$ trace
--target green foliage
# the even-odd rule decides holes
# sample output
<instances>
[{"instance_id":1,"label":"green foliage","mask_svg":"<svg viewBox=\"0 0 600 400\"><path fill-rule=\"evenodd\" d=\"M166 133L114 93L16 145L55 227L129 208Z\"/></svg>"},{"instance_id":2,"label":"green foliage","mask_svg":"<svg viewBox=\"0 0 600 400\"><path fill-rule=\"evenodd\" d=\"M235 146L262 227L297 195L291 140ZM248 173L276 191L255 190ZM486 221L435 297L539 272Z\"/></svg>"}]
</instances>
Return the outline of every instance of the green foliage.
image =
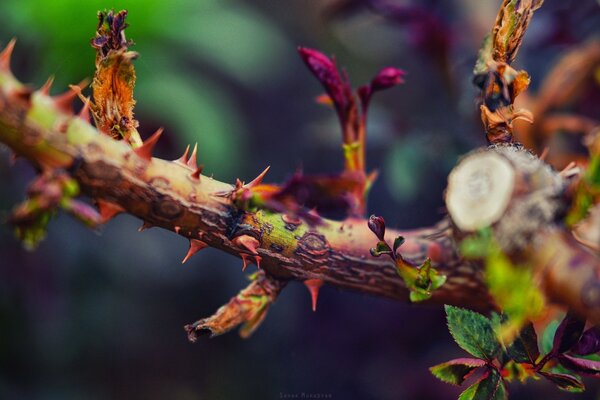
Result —
<instances>
[{"instance_id":1,"label":"green foliage","mask_svg":"<svg viewBox=\"0 0 600 400\"><path fill-rule=\"evenodd\" d=\"M508 257L503 253L498 244L494 240L491 229L486 228L468 237L461 242L461 252L468 258L484 259L485 265L485 281L490 293L507 318L505 322L498 327L498 333L501 340L510 343L527 321L537 318L543 310L545 302L544 297L539 287L535 282L532 269L527 266L514 265Z\"/></svg>"},{"instance_id":2,"label":"green foliage","mask_svg":"<svg viewBox=\"0 0 600 400\"><path fill-rule=\"evenodd\" d=\"M519 334L507 348L506 350L509 357L517 363L524 363L535 364L540 354L538 346L538 339L533 324L529 322L524 327Z\"/></svg>"},{"instance_id":3,"label":"green foliage","mask_svg":"<svg viewBox=\"0 0 600 400\"><path fill-rule=\"evenodd\" d=\"M494 370L490 370L486 375L462 392L458 400L498 400L507 399L507 393L502 380L498 372Z\"/></svg>"},{"instance_id":4,"label":"green foliage","mask_svg":"<svg viewBox=\"0 0 600 400\"><path fill-rule=\"evenodd\" d=\"M468 310L452 306L446 305L445 308L448 326L451 334L459 346L472 355L485 360L491 360L497 356L500 346L497 340L490 320L481 314Z\"/></svg>"},{"instance_id":5,"label":"green foliage","mask_svg":"<svg viewBox=\"0 0 600 400\"><path fill-rule=\"evenodd\" d=\"M562 390L575 393L584 391L585 387L582 382L580 377L575 376L567 374L556 373L546 372L540 372L540 376L541 375L555 384L559 388Z\"/></svg>"},{"instance_id":6,"label":"green foliage","mask_svg":"<svg viewBox=\"0 0 600 400\"><path fill-rule=\"evenodd\" d=\"M495 328L508 322L507 315L493 314L491 319L475 312L452 306L445 305L449 331L459 346L477 358L461 358L442 363L430 368L431 373L442 381L455 385L461 385L477 371L481 372L480 377L460 395L459 399L469 399L490 400L507 398L506 382L515 379L523 382L530 378L542 377L556 385L559 389L570 392L582 392L585 388L578 373L600 378L600 357L591 353L600 349L600 329L593 327L582 334L586 322L570 311L561 322L553 321L547 327L542 337L541 345L545 355L541 358L537 334L532 323L528 321L516 334L513 341L508 345L497 338ZM587 354L583 358L580 354Z\"/></svg>"},{"instance_id":7,"label":"green foliage","mask_svg":"<svg viewBox=\"0 0 600 400\"><path fill-rule=\"evenodd\" d=\"M430 370L433 375L444 382L456 385L461 385L470 373L474 371L477 367L482 367L486 365L485 361L479 359L469 358L459 358L461 359L456 359L431 367Z\"/></svg>"},{"instance_id":8,"label":"green foliage","mask_svg":"<svg viewBox=\"0 0 600 400\"><path fill-rule=\"evenodd\" d=\"M428 257L421 265L414 264L404 259L398 251L405 241L405 237L400 236L394 239L393 250L384 239L385 231L385 222L383 218L372 215L369 220L368 227L377 236L379 240L375 248L370 248L371 256L378 257L385 254L391 258L395 263L397 272L403 280L409 292L409 297L412 302L419 302L431 298L433 292L440 287L446 282L447 277L441 274L432 267L431 261Z\"/></svg>"}]
</instances>

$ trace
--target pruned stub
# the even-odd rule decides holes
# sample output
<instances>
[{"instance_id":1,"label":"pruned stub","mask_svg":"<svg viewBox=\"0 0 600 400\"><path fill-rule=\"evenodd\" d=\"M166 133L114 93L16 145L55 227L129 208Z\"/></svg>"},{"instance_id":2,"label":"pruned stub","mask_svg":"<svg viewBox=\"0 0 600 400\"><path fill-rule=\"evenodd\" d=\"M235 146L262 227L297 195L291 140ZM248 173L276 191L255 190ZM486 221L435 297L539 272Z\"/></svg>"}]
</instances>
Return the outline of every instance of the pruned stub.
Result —
<instances>
[{"instance_id":1,"label":"pruned stub","mask_svg":"<svg viewBox=\"0 0 600 400\"><path fill-rule=\"evenodd\" d=\"M468 233L488 227L493 227L495 237L501 247L508 252L521 250L532 244L535 239L535 233L545 226L555 224L564 206L560 194L565 190L566 182L564 178L549 166L519 145L511 144L491 145L485 150L476 151L466 156L450 174L446 198L446 203L450 217L459 232Z\"/></svg>"}]
</instances>

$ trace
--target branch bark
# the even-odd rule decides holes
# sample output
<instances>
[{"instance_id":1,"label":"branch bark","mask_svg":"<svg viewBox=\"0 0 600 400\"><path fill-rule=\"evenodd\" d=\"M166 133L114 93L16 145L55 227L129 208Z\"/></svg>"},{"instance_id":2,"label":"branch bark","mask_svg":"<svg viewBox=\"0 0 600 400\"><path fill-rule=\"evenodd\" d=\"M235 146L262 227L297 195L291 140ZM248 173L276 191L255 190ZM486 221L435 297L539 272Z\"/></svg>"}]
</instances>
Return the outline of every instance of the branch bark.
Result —
<instances>
[{"instance_id":1,"label":"branch bark","mask_svg":"<svg viewBox=\"0 0 600 400\"><path fill-rule=\"evenodd\" d=\"M77 116L65 113L55 105L54 99L39 91L24 96L26 89L7 71L0 71L0 140L41 170L59 168L67 170L78 183L83 193L96 201L116 205L122 210L142 219L146 226L156 226L173 231L188 239L195 239L239 257L254 255L246 248L236 243L236 238L247 235L258 240L257 255L261 258L260 265L270 276L285 280L321 279L326 283L337 287L395 299L408 300L408 293L392 262L370 256L369 249L375 241L364 219L348 219L344 221L323 220L317 225L264 210L248 212L239 209L222 193L232 191L235 187L206 176L193 177L190 169L176 162L153 158L147 161L122 141L115 141L99 132L86 121ZM489 309L491 305L478 266L464 261L458 254L447 220L434 227L409 231L388 230L389 241L400 235L407 237L401 251L406 259L422 262L427 256L432 258L433 266L448 277L447 283L434 293L430 302L452 304L479 309Z\"/></svg>"}]
</instances>

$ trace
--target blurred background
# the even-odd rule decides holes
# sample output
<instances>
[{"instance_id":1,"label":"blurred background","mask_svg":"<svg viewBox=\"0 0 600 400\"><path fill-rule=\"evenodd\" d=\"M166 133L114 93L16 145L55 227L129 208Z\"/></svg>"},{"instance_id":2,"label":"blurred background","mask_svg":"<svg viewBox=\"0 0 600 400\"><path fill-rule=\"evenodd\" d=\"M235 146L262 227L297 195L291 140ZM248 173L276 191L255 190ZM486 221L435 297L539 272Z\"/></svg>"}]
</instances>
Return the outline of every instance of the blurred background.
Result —
<instances>
[{"instance_id":1,"label":"blurred background","mask_svg":"<svg viewBox=\"0 0 600 400\"><path fill-rule=\"evenodd\" d=\"M39 87L51 75L55 75L54 94L94 73L94 50L88 45L96 27L96 11L111 8L129 10L127 36L136 42L132 49L142 54L135 64L138 78L136 115L144 138L162 125L166 128L157 156L176 159L188 143L199 143L199 157L207 173L223 181L250 180L267 165L272 165L267 181L280 182L301 167L307 173L334 173L343 167L337 119L333 111L314 102L322 90L297 55L295 46L302 45L335 55L355 86L368 82L381 67L394 66L407 70L406 84L377 95L371 106L368 127L368 166L382 172L370 196L369 212L384 216L389 226L411 228L433 224L442 217L446 176L460 155L484 143L471 73L480 43L493 24L500 0L327 1L323 0L139 0L135 1L93 0L1 0L0 5L0 45L18 37L13 67L19 79ZM324 287L316 314L311 311L308 291L299 282L288 285L253 338L242 340L234 333L189 344L182 326L209 315L247 284L239 260L209 248L181 266L188 244L180 237L155 228L138 234L139 219L121 215L97 232L88 229L63 214L51 223L47 238L35 252L25 252L5 223L0 225L0 399L266 399L301 398L303 393L333 399L455 399L462 389L443 384L427 372L430 366L466 354L453 343L440 308L418 307ZM548 1L534 17L516 65L533 76L530 92L535 93L543 77L562 53L600 33L600 4L595 0ZM10 167L7 149L0 147L0 210L2 219L21 198L34 172L23 160ZM542 381L510 385L513 399L567 399L573 397ZM587 87L586 101L570 106L600 120L599 77ZM600 396L600 385L587 378L588 391L576 398L591 399Z\"/></svg>"}]
</instances>

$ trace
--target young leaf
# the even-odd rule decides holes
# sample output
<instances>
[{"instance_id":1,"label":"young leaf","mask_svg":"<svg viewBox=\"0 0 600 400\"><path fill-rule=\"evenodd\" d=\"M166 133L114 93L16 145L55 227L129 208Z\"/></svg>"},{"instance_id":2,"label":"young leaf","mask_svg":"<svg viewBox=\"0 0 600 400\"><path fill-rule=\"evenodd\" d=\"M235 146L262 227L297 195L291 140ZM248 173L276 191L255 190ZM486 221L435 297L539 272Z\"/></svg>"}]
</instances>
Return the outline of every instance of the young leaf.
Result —
<instances>
[{"instance_id":1,"label":"young leaf","mask_svg":"<svg viewBox=\"0 0 600 400\"><path fill-rule=\"evenodd\" d=\"M491 370L486 374L483 377L461 393L458 400L503 400L507 399L506 389L502 380L498 372L494 370Z\"/></svg>"},{"instance_id":2,"label":"young leaf","mask_svg":"<svg viewBox=\"0 0 600 400\"><path fill-rule=\"evenodd\" d=\"M565 354L561 354L558 358L559 362L565 367L575 372L596 377L600 377L600 361L596 361L580 358L573 357Z\"/></svg>"},{"instance_id":3,"label":"young leaf","mask_svg":"<svg viewBox=\"0 0 600 400\"><path fill-rule=\"evenodd\" d=\"M392 251L389 246L385 241L379 241L376 247L370 249L370 252L372 256L377 257L381 256L383 254L387 254L391 255Z\"/></svg>"},{"instance_id":4,"label":"young leaf","mask_svg":"<svg viewBox=\"0 0 600 400\"><path fill-rule=\"evenodd\" d=\"M393 245L393 249L394 253L396 253L399 247L405 242L405 238L402 236L398 236L394 241Z\"/></svg>"},{"instance_id":5,"label":"young leaf","mask_svg":"<svg viewBox=\"0 0 600 400\"><path fill-rule=\"evenodd\" d=\"M431 373L440 380L447 383L455 385L461 385L468 376L477 368L485 366L486 364L485 360L470 358L460 358L436 365L430 368Z\"/></svg>"},{"instance_id":6,"label":"young leaf","mask_svg":"<svg viewBox=\"0 0 600 400\"><path fill-rule=\"evenodd\" d=\"M585 320L574 313L569 311L560 324L557 329L554 337L552 351L556 354L561 354L571 349L580 339L585 326Z\"/></svg>"},{"instance_id":7,"label":"young leaf","mask_svg":"<svg viewBox=\"0 0 600 400\"><path fill-rule=\"evenodd\" d=\"M554 383L559 389L571 392L582 392L586 389L580 378L577 376L567 374L563 374L544 372L540 371L539 374Z\"/></svg>"},{"instance_id":8,"label":"young leaf","mask_svg":"<svg viewBox=\"0 0 600 400\"><path fill-rule=\"evenodd\" d=\"M524 327L514 341L507 349L508 356L517 363L527 363L534 364L540 354L538 347L537 335L532 323L530 322L524 326Z\"/></svg>"},{"instance_id":9,"label":"young leaf","mask_svg":"<svg viewBox=\"0 0 600 400\"><path fill-rule=\"evenodd\" d=\"M544 354L550 353L552 349L553 345L553 339L559 324L559 322L553 319L546 327L544 331L542 336L541 347Z\"/></svg>"},{"instance_id":10,"label":"young leaf","mask_svg":"<svg viewBox=\"0 0 600 400\"><path fill-rule=\"evenodd\" d=\"M599 352L600 350L600 326L594 326L584 332L579 341L571 350L574 354L583 355L587 355Z\"/></svg>"},{"instance_id":11,"label":"young leaf","mask_svg":"<svg viewBox=\"0 0 600 400\"><path fill-rule=\"evenodd\" d=\"M496 337L490 320L478 313L457 307L446 305L445 308L448 326L451 334L459 346L474 356L486 360L492 360L496 355L500 347Z\"/></svg>"}]
</instances>

